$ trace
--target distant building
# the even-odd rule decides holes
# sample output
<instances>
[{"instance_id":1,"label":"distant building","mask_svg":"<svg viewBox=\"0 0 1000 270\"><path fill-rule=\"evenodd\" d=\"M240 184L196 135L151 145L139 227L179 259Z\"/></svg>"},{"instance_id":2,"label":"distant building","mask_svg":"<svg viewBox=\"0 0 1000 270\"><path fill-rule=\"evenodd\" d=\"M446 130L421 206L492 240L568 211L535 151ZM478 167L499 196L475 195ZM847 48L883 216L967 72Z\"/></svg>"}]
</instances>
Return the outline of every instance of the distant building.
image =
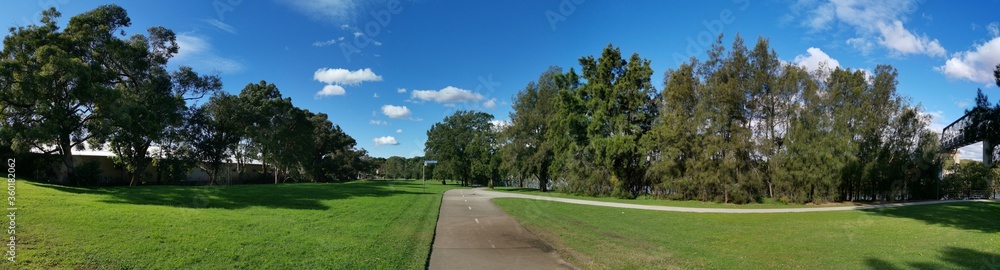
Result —
<instances>
[{"instance_id":1,"label":"distant building","mask_svg":"<svg viewBox=\"0 0 1000 270\"><path fill-rule=\"evenodd\" d=\"M113 160L115 154L110 151L102 149L94 149L84 142L84 150L73 150L73 162L77 166L92 162L97 164L100 171L99 185L111 185L128 184L130 179L124 168L115 164ZM231 159L225 162L217 176L216 183L221 184L233 184L252 183L266 181L263 172L263 163L257 160L251 160L245 164L243 179L239 180L238 164ZM187 174L182 184L189 184L194 185L207 184L209 180L209 174L195 165ZM152 183L156 181L157 167L151 162L144 172L139 175L140 181L147 183ZM65 169L60 162L53 162L50 169L57 176ZM154 146L149 148L149 153L154 154L160 150ZM42 149L32 149L32 153L44 153ZM55 181L56 179L45 179Z\"/></svg>"}]
</instances>

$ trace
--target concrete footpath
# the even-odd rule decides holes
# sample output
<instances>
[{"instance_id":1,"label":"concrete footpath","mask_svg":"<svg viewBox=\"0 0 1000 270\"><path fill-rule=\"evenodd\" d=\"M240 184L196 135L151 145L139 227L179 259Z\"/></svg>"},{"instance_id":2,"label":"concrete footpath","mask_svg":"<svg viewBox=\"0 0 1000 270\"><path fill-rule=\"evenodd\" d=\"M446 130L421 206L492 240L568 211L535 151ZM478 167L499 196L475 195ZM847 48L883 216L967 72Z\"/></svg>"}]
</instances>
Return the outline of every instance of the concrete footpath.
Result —
<instances>
[{"instance_id":1,"label":"concrete footpath","mask_svg":"<svg viewBox=\"0 0 1000 270\"><path fill-rule=\"evenodd\" d=\"M574 269L574 267L563 260L553 248L525 229L510 216L490 201L496 194L485 195L483 190L454 189L446 191L443 196L437 228L428 269Z\"/></svg>"},{"instance_id":2,"label":"concrete footpath","mask_svg":"<svg viewBox=\"0 0 1000 270\"><path fill-rule=\"evenodd\" d=\"M562 198L505 192L491 191L480 188L472 190L481 196L492 198L519 198L587 205L635 209L678 212L703 213L731 213L735 214L744 213L778 213L811 212L841 211L875 209L882 208L908 206L963 202L1000 202L1000 200L952 200L926 201L903 203L891 203L875 205L857 206L838 206L820 207L786 208L750 209L728 208L705 208L645 205L622 203L606 202L586 200Z\"/></svg>"}]
</instances>

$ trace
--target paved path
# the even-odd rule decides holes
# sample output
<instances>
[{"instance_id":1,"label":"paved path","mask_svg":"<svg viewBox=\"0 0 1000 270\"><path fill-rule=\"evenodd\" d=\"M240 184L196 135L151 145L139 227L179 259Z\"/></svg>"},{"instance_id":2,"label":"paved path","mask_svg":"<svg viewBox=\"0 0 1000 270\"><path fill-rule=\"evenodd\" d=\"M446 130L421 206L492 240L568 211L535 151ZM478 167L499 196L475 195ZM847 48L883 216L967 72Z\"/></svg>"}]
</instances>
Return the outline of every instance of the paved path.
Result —
<instances>
[{"instance_id":1,"label":"paved path","mask_svg":"<svg viewBox=\"0 0 1000 270\"><path fill-rule=\"evenodd\" d=\"M494 198L519 198L599 206L664 211L702 213L777 213L861 210L892 207L962 202L958 200L913 202L863 206L763 209L702 208L644 205L584 200L492 191L481 188L474 189L455 189L446 191L443 196L437 228L428 269L573 269L574 267L563 260L553 248L525 229L490 200ZM983 202L1000 202L996 200L973 200Z\"/></svg>"},{"instance_id":2,"label":"paved path","mask_svg":"<svg viewBox=\"0 0 1000 270\"><path fill-rule=\"evenodd\" d=\"M510 216L490 201L498 192L489 192L489 195L484 194L484 190L454 189L444 192L429 265L429 269L571 269L575 268L562 260L553 248L525 229Z\"/></svg>"},{"instance_id":3,"label":"paved path","mask_svg":"<svg viewBox=\"0 0 1000 270\"><path fill-rule=\"evenodd\" d=\"M491 191L481 188L473 189L473 191L484 197L497 198L520 198L568 203L588 205L636 209L680 212L703 213L779 213L802 212L815 212L859 210L916 205L922 205L961 202L968 202L969 200L958 200L928 201L905 203L897 203L876 205L860 206L824 207L796 208L749 209L729 208L706 208L663 206L631 204L574 199L543 196L524 194L505 192ZM970 200L980 202L1000 202L999 200Z\"/></svg>"}]
</instances>

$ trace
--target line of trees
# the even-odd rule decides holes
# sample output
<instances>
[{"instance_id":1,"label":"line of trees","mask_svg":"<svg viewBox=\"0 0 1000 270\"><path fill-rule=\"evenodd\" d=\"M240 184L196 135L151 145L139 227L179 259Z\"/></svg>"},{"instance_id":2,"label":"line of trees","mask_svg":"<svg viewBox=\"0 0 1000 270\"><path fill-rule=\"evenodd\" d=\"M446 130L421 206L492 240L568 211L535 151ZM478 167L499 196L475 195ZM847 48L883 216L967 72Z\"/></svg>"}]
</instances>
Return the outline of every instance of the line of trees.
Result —
<instances>
[{"instance_id":1,"label":"line of trees","mask_svg":"<svg viewBox=\"0 0 1000 270\"><path fill-rule=\"evenodd\" d=\"M889 65L878 65L871 73L861 70L822 67L812 73L794 64L781 62L764 37L749 49L738 35L727 51L720 36L703 61L695 58L663 74L663 90L657 90L652 83L650 61L635 54L625 58L615 46L607 46L599 57L587 56L579 59L581 73L553 66L515 95L510 125L500 130L486 126L492 115L459 111L428 131L427 156L441 160L453 177L460 179L521 179L536 179L541 190L553 188L572 193L630 198L643 195L667 198L744 203L770 198L795 203L837 201L926 199L934 197L940 165L938 134L926 128L930 120L919 108L897 92L897 71ZM499 164L497 172L475 170L477 164Z\"/></svg>"},{"instance_id":2,"label":"line of trees","mask_svg":"<svg viewBox=\"0 0 1000 270\"><path fill-rule=\"evenodd\" d=\"M380 173L383 177L390 179L420 179L423 177L426 179L433 179L434 175L435 166L428 166L424 167L424 157L418 156L410 158L406 158L398 156L392 156L381 162Z\"/></svg>"},{"instance_id":3,"label":"line of trees","mask_svg":"<svg viewBox=\"0 0 1000 270\"><path fill-rule=\"evenodd\" d=\"M61 15L55 8L43 12L41 24L11 28L0 56L0 123L0 149L24 153L36 149L60 156L64 171L60 178L67 180L76 179L73 151L87 142L91 146L106 147L115 154L114 162L127 172L131 185L139 184L147 167L156 165L156 182L172 182L183 178L195 165L210 173L209 183L214 184L224 163L235 162L241 180L250 161L256 160L264 162L262 173L273 175L275 183L286 181L323 181L355 179L359 171L372 171L375 164L363 149L356 149L356 141L327 119L327 115L304 110L293 105L290 98L283 98L276 86L262 81L258 84L248 84L237 96L223 92L219 76L200 75L185 65L168 72L167 63L179 50L174 31L161 27L149 27L147 35L138 34L125 38L125 30L131 23L126 10L116 5L105 5L71 18L65 30L60 30L56 21ZM205 104L197 104L209 97Z\"/></svg>"}]
</instances>

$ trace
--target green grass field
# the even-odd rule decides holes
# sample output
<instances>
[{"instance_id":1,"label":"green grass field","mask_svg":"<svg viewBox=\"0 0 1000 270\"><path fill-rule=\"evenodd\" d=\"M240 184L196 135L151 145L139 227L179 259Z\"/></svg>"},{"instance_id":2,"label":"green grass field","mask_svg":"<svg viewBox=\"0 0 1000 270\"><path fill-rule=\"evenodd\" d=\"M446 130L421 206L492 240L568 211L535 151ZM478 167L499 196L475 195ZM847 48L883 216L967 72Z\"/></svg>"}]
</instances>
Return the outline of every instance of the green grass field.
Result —
<instances>
[{"instance_id":1,"label":"green grass field","mask_svg":"<svg viewBox=\"0 0 1000 270\"><path fill-rule=\"evenodd\" d=\"M611 197L595 197L570 194L558 192L540 192L536 189L532 188L502 187L496 187L495 190L500 191L552 197L577 199L608 202L648 205L702 208L719 208L752 209L787 208L805 208L822 207L853 206L870 205L865 203L853 203L849 202L839 203L815 204L787 204L768 199L762 203L744 204L727 204L715 202L685 201L658 199L650 197L640 197L636 199L622 199Z\"/></svg>"},{"instance_id":2,"label":"green grass field","mask_svg":"<svg viewBox=\"0 0 1000 270\"><path fill-rule=\"evenodd\" d=\"M17 262L0 264L4 268L135 269L416 269L424 267L431 245L443 191L451 187L428 181L425 192L419 181L360 181L347 183L180 187L167 186L99 188L75 188L19 181L17 185Z\"/></svg>"},{"instance_id":3,"label":"green grass field","mask_svg":"<svg viewBox=\"0 0 1000 270\"><path fill-rule=\"evenodd\" d=\"M554 246L575 265L587 269L792 269L995 269L1000 266L1000 203L971 202L892 208L878 210L771 214L702 214L623 209L521 199L501 198L493 201L526 227Z\"/></svg>"}]
</instances>

